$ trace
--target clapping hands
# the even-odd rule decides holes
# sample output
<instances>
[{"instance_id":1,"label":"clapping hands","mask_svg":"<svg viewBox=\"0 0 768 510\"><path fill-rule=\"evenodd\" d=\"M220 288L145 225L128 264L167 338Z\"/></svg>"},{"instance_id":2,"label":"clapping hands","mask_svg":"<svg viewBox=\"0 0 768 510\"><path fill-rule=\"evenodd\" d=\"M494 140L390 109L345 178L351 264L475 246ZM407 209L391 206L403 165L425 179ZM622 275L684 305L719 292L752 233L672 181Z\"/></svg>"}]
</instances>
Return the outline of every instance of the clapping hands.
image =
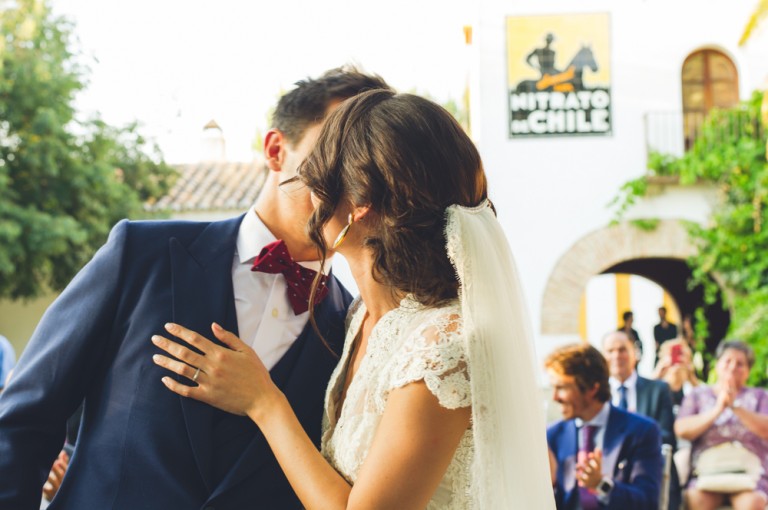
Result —
<instances>
[{"instance_id":1,"label":"clapping hands","mask_svg":"<svg viewBox=\"0 0 768 510\"><path fill-rule=\"evenodd\" d=\"M733 408L738 391L734 385L730 384L726 381L723 381L717 396L716 408L722 413L726 409Z\"/></svg>"},{"instance_id":2,"label":"clapping hands","mask_svg":"<svg viewBox=\"0 0 768 510\"><path fill-rule=\"evenodd\" d=\"M602 479L602 451L599 447L592 452L588 453L586 457L582 459L577 463L576 470L578 485L592 490L596 489Z\"/></svg>"}]
</instances>

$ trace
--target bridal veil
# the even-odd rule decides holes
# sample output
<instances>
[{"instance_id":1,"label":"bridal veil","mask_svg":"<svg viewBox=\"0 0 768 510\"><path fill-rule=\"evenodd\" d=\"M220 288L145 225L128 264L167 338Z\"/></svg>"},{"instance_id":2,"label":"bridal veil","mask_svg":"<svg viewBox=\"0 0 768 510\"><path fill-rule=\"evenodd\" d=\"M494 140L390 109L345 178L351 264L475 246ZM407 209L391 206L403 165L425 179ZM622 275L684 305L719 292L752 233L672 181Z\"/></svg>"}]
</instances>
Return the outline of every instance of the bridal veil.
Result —
<instances>
[{"instance_id":1,"label":"bridal veil","mask_svg":"<svg viewBox=\"0 0 768 510\"><path fill-rule=\"evenodd\" d=\"M455 205L448 208L446 230L448 255L456 269L460 284L459 294L467 342L472 394L472 413L475 453L472 469L472 499L476 509L531 510L549 510L555 508L547 450L544 411L536 378L536 361L530 324L518 275L507 240L489 202L485 200L478 207L468 208Z\"/></svg>"}]
</instances>

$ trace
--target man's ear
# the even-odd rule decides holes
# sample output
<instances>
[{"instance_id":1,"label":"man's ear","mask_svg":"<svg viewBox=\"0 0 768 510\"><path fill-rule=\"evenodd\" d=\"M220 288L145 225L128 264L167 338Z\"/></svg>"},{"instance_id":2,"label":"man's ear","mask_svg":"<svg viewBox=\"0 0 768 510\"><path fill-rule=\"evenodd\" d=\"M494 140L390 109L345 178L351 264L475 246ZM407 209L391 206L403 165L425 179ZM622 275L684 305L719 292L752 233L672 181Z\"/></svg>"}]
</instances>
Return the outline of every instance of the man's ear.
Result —
<instances>
[{"instance_id":1,"label":"man's ear","mask_svg":"<svg viewBox=\"0 0 768 510\"><path fill-rule=\"evenodd\" d=\"M282 132L276 129L271 129L265 134L264 145L264 154L268 168L272 171L278 172L281 171L285 157L287 140L286 139Z\"/></svg>"},{"instance_id":2,"label":"man's ear","mask_svg":"<svg viewBox=\"0 0 768 510\"><path fill-rule=\"evenodd\" d=\"M586 390L585 394L591 399L594 400L596 399L596 395L600 389L600 385L597 381L593 386L592 388Z\"/></svg>"}]
</instances>

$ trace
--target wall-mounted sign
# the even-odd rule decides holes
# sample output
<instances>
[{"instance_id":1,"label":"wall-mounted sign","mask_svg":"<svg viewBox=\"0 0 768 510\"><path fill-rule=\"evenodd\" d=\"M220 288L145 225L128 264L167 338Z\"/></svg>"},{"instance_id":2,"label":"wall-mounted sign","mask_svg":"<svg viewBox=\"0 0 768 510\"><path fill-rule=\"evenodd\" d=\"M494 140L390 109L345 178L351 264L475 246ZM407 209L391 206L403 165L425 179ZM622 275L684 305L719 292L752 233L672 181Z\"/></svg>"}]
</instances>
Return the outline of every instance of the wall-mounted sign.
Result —
<instances>
[{"instance_id":1,"label":"wall-mounted sign","mask_svg":"<svg viewBox=\"0 0 768 510\"><path fill-rule=\"evenodd\" d=\"M549 136L602 135L611 134L610 39L610 18L608 13L584 14L506 17L509 103L509 138Z\"/></svg>"}]
</instances>

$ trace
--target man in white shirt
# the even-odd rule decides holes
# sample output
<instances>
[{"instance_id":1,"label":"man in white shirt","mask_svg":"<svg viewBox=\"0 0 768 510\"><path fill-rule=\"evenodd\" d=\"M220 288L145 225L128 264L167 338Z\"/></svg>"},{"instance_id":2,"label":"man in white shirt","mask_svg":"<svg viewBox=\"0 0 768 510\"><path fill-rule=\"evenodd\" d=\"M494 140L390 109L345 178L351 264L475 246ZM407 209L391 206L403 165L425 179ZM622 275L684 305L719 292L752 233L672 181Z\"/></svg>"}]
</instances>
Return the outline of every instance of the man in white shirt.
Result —
<instances>
[{"instance_id":1,"label":"man in white shirt","mask_svg":"<svg viewBox=\"0 0 768 510\"><path fill-rule=\"evenodd\" d=\"M0 508L32 508L38 505L43 482L64 441L65 422L84 399L85 403L76 449L54 502L57 509L110 508L239 510L243 508L291 510L301 507L258 428L251 421L169 393L161 381L165 371L152 362L152 355L160 352L149 340L168 322L177 322L205 335L214 321L235 332L261 356L313 441L319 445L325 387L342 348L345 312L352 298L332 275L326 282L327 295L313 310L317 331L308 322L308 302L295 299L286 282L309 269L319 270L318 253L307 236L306 223L312 211L309 190L299 182L289 182L318 137L324 118L336 105L362 91L388 86L379 77L366 75L354 69L335 69L314 80L303 80L280 99L264 143L268 175L255 207L243 216L219 222L120 222L113 230L108 241L46 312L24 353L0 404ZM284 248L291 270L275 272L250 271L265 244ZM178 378L184 384L194 384L194 379Z\"/></svg>"},{"instance_id":2,"label":"man in white shirt","mask_svg":"<svg viewBox=\"0 0 768 510\"><path fill-rule=\"evenodd\" d=\"M673 430L673 404L671 392L668 385L662 381L644 378L638 375L635 368L637 360L633 343L627 334L621 331L607 333L603 340L603 352L608 363L610 374L610 382L613 405L628 411L637 413L653 419L661 427L663 442L675 446L675 438Z\"/></svg>"},{"instance_id":3,"label":"man in white shirt","mask_svg":"<svg viewBox=\"0 0 768 510\"><path fill-rule=\"evenodd\" d=\"M553 470L553 483L558 510L596 510L600 509L653 510L658 507L661 467L660 436L658 426L649 420L611 405L607 363L599 351L587 343L562 346L546 358L545 364L553 390L553 398L561 407L563 419L547 428L547 437Z\"/></svg>"},{"instance_id":4,"label":"man in white shirt","mask_svg":"<svg viewBox=\"0 0 768 510\"><path fill-rule=\"evenodd\" d=\"M633 342L624 331L615 331L607 334L603 340L603 352L609 365L612 404L625 410L645 416L655 421L661 429L663 443L676 447L676 438L673 430L674 420L672 392L666 382L640 377L636 371L637 360ZM680 508L681 500L680 487L675 466L670 471L671 476L669 502L669 510Z\"/></svg>"}]
</instances>

